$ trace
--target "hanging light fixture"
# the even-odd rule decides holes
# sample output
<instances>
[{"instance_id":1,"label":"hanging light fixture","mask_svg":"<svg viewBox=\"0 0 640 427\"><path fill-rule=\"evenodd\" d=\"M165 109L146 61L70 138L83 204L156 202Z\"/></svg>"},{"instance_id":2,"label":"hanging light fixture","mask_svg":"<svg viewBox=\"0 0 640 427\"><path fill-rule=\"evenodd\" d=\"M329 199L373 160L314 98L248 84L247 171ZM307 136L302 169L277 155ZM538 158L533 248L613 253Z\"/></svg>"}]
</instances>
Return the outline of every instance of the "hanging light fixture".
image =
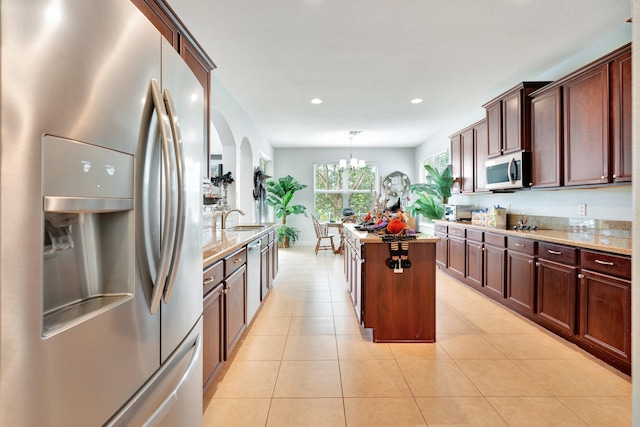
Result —
<instances>
[{"instance_id":1,"label":"hanging light fixture","mask_svg":"<svg viewBox=\"0 0 640 427\"><path fill-rule=\"evenodd\" d=\"M349 131L350 148L350 152L349 161L345 159L340 159L338 164L339 168L343 169L347 167L347 165L352 169L361 168L367 165L364 159L359 160L352 156L352 144L353 138L363 131Z\"/></svg>"}]
</instances>

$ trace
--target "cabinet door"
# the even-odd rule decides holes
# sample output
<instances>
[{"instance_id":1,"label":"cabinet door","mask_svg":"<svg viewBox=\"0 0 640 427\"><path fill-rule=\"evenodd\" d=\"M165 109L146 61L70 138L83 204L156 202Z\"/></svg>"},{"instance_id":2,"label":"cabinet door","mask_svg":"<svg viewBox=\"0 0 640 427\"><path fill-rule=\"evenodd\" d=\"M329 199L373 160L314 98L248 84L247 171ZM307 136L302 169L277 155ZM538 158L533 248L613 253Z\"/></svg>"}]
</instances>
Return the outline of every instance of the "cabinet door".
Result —
<instances>
[{"instance_id":1,"label":"cabinet door","mask_svg":"<svg viewBox=\"0 0 640 427\"><path fill-rule=\"evenodd\" d=\"M228 360L235 346L239 340L246 326L246 265L243 265L225 280L225 360Z\"/></svg>"},{"instance_id":2,"label":"cabinet door","mask_svg":"<svg viewBox=\"0 0 640 427\"><path fill-rule=\"evenodd\" d=\"M611 137L613 161L613 173L612 177L614 182L627 182L631 181L632 171L631 151L632 137L631 133L632 129L632 73L632 64L631 51L611 61L611 74Z\"/></svg>"},{"instance_id":3,"label":"cabinet door","mask_svg":"<svg viewBox=\"0 0 640 427\"><path fill-rule=\"evenodd\" d=\"M205 397L211 397L207 391L209 385L222 365L224 354L223 350L224 346L223 342L224 332L223 328L224 322L224 314L222 293L224 285L220 284L219 286L207 294L203 302L203 381Z\"/></svg>"},{"instance_id":4,"label":"cabinet door","mask_svg":"<svg viewBox=\"0 0 640 427\"><path fill-rule=\"evenodd\" d=\"M502 102L502 125L503 129L502 150L503 154L519 151L523 149L522 144L522 131L521 127L522 123L522 90L517 91L505 96Z\"/></svg>"},{"instance_id":5,"label":"cabinet door","mask_svg":"<svg viewBox=\"0 0 640 427\"><path fill-rule=\"evenodd\" d=\"M621 279L587 270L582 270L580 285L580 338L588 343L626 363L630 364L631 358L631 281Z\"/></svg>"},{"instance_id":6,"label":"cabinet door","mask_svg":"<svg viewBox=\"0 0 640 427\"><path fill-rule=\"evenodd\" d=\"M272 286L276 277L278 269L278 247L276 242L272 241L269 245L270 259L271 263L270 274L271 272L270 283L270 287Z\"/></svg>"},{"instance_id":7,"label":"cabinet door","mask_svg":"<svg viewBox=\"0 0 640 427\"><path fill-rule=\"evenodd\" d=\"M462 164L462 142L461 135L457 134L451 138L451 157L452 175L455 179L452 185L451 193L460 193L462 190L463 175Z\"/></svg>"},{"instance_id":8,"label":"cabinet door","mask_svg":"<svg viewBox=\"0 0 640 427\"><path fill-rule=\"evenodd\" d=\"M363 300L362 295L363 290L362 281L362 258L358 255L356 255L355 266L355 285L354 283L355 293L354 306L357 318L359 323L363 322L362 321L362 314L363 310L362 303Z\"/></svg>"},{"instance_id":9,"label":"cabinet door","mask_svg":"<svg viewBox=\"0 0 640 427\"><path fill-rule=\"evenodd\" d=\"M268 246L261 250L261 283L260 300L263 301L265 299L270 287L271 275L270 254Z\"/></svg>"},{"instance_id":10,"label":"cabinet door","mask_svg":"<svg viewBox=\"0 0 640 427\"><path fill-rule=\"evenodd\" d=\"M488 146L488 138L487 123L485 119L474 127L474 155L475 167L473 192L482 192L486 191L487 177L486 179L485 161L487 160Z\"/></svg>"},{"instance_id":11,"label":"cabinet door","mask_svg":"<svg viewBox=\"0 0 640 427\"><path fill-rule=\"evenodd\" d=\"M609 181L609 117L608 64L604 64L569 81L565 84L563 92L564 108L564 124L565 186L606 183Z\"/></svg>"},{"instance_id":12,"label":"cabinet door","mask_svg":"<svg viewBox=\"0 0 640 427\"><path fill-rule=\"evenodd\" d=\"M494 103L486 106L488 139L488 149L487 156L488 158L500 156L502 153L502 104L499 100Z\"/></svg>"},{"instance_id":13,"label":"cabinet door","mask_svg":"<svg viewBox=\"0 0 640 427\"><path fill-rule=\"evenodd\" d=\"M537 292L536 311L539 318L539 322L561 335L572 335L576 333L577 278L577 267L541 259L536 263L537 283Z\"/></svg>"},{"instance_id":14,"label":"cabinet door","mask_svg":"<svg viewBox=\"0 0 640 427\"><path fill-rule=\"evenodd\" d=\"M465 130L460 136L461 140L461 162L462 166L461 171L461 176L460 191L466 193L473 192L474 188L474 133L473 128Z\"/></svg>"},{"instance_id":15,"label":"cabinet door","mask_svg":"<svg viewBox=\"0 0 640 427\"><path fill-rule=\"evenodd\" d=\"M447 235L443 233L438 233L434 233L435 237L440 238L440 241L436 243L436 263L439 268L443 270L447 268L448 252Z\"/></svg>"},{"instance_id":16,"label":"cabinet door","mask_svg":"<svg viewBox=\"0 0 640 427\"><path fill-rule=\"evenodd\" d=\"M481 289L483 285L484 247L483 243L474 241L467 239L466 242L466 275L467 283L479 289Z\"/></svg>"},{"instance_id":17,"label":"cabinet door","mask_svg":"<svg viewBox=\"0 0 640 427\"><path fill-rule=\"evenodd\" d=\"M507 304L515 310L522 313L533 314L535 307L535 260L533 256L509 250L507 253L507 291L506 295L507 299Z\"/></svg>"},{"instance_id":18,"label":"cabinet door","mask_svg":"<svg viewBox=\"0 0 640 427\"><path fill-rule=\"evenodd\" d=\"M550 187L557 187L563 185L562 160L562 124L561 117L562 105L561 101L562 95L561 87L558 87L535 97L532 101L532 179L531 186L535 188Z\"/></svg>"},{"instance_id":19,"label":"cabinet door","mask_svg":"<svg viewBox=\"0 0 640 427\"><path fill-rule=\"evenodd\" d=\"M506 249L489 245L485 245L484 258L484 289L485 293L494 298L501 300L504 298L506 268Z\"/></svg>"},{"instance_id":20,"label":"cabinet door","mask_svg":"<svg viewBox=\"0 0 640 427\"><path fill-rule=\"evenodd\" d=\"M448 241L448 251L449 257L448 270L452 273L460 278L464 278L465 274L465 239L458 238L449 236Z\"/></svg>"}]
</instances>

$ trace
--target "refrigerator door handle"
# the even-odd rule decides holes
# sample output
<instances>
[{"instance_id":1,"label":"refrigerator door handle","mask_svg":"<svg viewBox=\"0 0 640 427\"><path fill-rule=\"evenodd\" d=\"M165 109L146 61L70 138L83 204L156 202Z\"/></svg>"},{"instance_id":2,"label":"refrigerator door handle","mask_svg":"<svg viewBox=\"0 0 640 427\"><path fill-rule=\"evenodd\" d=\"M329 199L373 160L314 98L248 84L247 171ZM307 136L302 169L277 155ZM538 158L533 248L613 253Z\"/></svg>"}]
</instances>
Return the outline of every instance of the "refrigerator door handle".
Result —
<instances>
[{"instance_id":1,"label":"refrigerator door handle","mask_svg":"<svg viewBox=\"0 0 640 427\"><path fill-rule=\"evenodd\" d=\"M171 392L162 402L149 418L143 425L143 427L153 427L158 425L163 419L177 400L177 396L183 384L189 379L198 363L202 349L202 335L198 334L196 339L194 351L188 365L180 379Z\"/></svg>"},{"instance_id":2,"label":"refrigerator door handle","mask_svg":"<svg viewBox=\"0 0 640 427\"><path fill-rule=\"evenodd\" d=\"M164 295L164 302L169 303L175 284L178 266L181 255L185 226L185 199L184 176L184 166L181 148L182 141L179 123L170 91L166 88L163 93L164 102L166 106L173 138L173 148L176 160L177 194L177 206L176 233L174 243L173 255L166 283L166 289Z\"/></svg>"},{"instance_id":3,"label":"refrigerator door handle","mask_svg":"<svg viewBox=\"0 0 640 427\"><path fill-rule=\"evenodd\" d=\"M141 155L138 159L140 175L137 181L140 195L136 221L139 225L138 254L149 275L149 280L154 274L152 232L149 227L148 220L150 213L150 197L148 189L148 184L151 178L151 170L153 166L151 161L153 145L149 137L149 133L155 109L157 117L163 163L165 199L163 227L161 239L159 262L152 285L152 291L149 304L151 315L158 310L165 286L170 261L172 256L176 222L173 216L177 209L173 195L176 191L176 177L172 173L175 168L175 155L170 148L173 143L170 121L166 112L165 104L162 100L160 87L157 80L151 79L143 114L141 137Z\"/></svg>"}]
</instances>

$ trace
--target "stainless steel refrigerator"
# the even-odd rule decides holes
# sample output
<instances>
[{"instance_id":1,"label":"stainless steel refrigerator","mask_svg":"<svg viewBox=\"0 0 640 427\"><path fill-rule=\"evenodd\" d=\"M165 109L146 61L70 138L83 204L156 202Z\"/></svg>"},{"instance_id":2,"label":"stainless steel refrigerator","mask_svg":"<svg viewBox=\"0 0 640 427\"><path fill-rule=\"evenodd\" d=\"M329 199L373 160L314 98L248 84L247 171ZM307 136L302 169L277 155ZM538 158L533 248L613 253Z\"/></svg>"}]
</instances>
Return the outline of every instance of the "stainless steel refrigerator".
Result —
<instances>
[{"instance_id":1,"label":"stainless steel refrigerator","mask_svg":"<svg viewBox=\"0 0 640 427\"><path fill-rule=\"evenodd\" d=\"M1 0L0 5L0 210L0 426L65 426L138 425L199 426L202 422L201 295L202 248L201 205L201 170L204 135L204 98L201 86L181 58L129 0Z\"/></svg>"}]
</instances>

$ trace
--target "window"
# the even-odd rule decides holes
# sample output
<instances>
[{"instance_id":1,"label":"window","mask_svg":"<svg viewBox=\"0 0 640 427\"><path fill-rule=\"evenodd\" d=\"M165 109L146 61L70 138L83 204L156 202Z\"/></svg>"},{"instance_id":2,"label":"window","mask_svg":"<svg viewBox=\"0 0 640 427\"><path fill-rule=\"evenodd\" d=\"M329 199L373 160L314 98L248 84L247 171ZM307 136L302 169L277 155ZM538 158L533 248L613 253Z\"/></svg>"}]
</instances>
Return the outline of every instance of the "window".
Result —
<instances>
[{"instance_id":1,"label":"window","mask_svg":"<svg viewBox=\"0 0 640 427\"><path fill-rule=\"evenodd\" d=\"M449 151L448 149L441 152L426 159L423 163L423 165L429 165L435 168L441 172L450 164L449 158L450 159ZM426 171L423 166L421 174L421 182L426 182Z\"/></svg>"},{"instance_id":2,"label":"window","mask_svg":"<svg viewBox=\"0 0 640 427\"><path fill-rule=\"evenodd\" d=\"M350 207L360 216L371 210L378 191L377 184L377 165L367 163L365 167L354 169L348 168L342 169L338 167L338 163L325 163L321 164L314 164L314 201L316 216L320 221L336 220L342 218L342 208Z\"/></svg>"}]
</instances>

